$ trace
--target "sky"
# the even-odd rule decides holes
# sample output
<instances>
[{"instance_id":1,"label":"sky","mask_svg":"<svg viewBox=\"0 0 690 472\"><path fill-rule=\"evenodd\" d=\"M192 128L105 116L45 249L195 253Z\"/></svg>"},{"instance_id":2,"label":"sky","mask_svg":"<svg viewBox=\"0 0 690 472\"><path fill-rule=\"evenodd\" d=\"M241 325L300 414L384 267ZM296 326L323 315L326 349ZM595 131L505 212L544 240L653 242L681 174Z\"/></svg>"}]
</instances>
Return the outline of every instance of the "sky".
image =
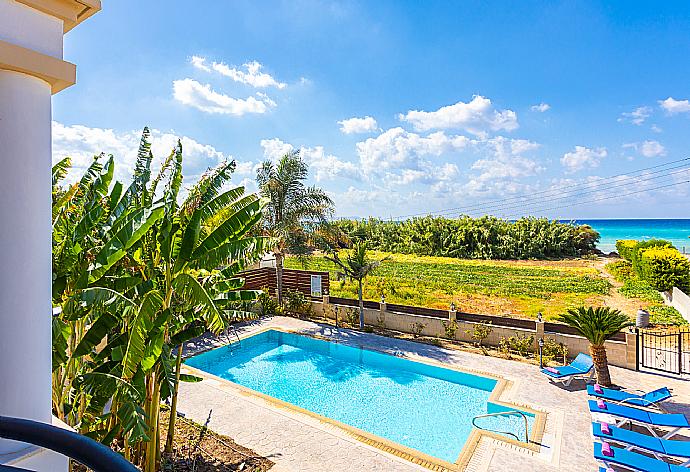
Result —
<instances>
[{"instance_id":1,"label":"sky","mask_svg":"<svg viewBox=\"0 0 690 472\"><path fill-rule=\"evenodd\" d=\"M255 170L263 160L273 160L296 148L310 167L309 183L324 188L335 201L337 217L399 218L435 212L448 216L492 214L510 219L528 215L556 218L688 218L689 177L690 146L690 2L499 1L342 1L297 0L268 2L156 1L104 0L102 11L66 35L64 59L77 64L77 84L53 97L53 161L72 155L75 177L99 152L115 155L117 179L126 182L131 174L142 127L151 127L155 159L163 159L179 138L183 144L185 185L189 186L207 169L229 158L237 161L233 182L255 192Z\"/></svg>"}]
</instances>

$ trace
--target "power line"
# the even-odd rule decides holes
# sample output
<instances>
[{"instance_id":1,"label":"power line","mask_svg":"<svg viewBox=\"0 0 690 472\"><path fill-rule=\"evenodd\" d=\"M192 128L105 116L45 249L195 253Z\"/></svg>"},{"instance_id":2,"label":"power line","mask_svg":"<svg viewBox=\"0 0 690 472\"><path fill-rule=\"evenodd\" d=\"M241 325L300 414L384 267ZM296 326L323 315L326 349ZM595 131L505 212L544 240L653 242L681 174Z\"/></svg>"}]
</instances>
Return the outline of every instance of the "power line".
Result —
<instances>
[{"instance_id":1,"label":"power line","mask_svg":"<svg viewBox=\"0 0 690 472\"><path fill-rule=\"evenodd\" d=\"M616 188L623 187L633 184L638 184L642 183L670 177L677 174L681 174L690 170L690 167L685 166L678 170L647 178L637 178L632 181L628 180L621 182L614 182L614 184L595 188L581 192L570 192L553 198L549 197L551 202L575 197L579 197L609 191ZM531 203L542 203L545 197L535 199L531 198L508 205L498 204L480 208L483 211L490 211L495 209L502 211L513 209L525 208L529 208ZM665 169L665 171L676 169L676 168ZM457 214L454 211L451 215Z\"/></svg>"},{"instance_id":2,"label":"power line","mask_svg":"<svg viewBox=\"0 0 690 472\"><path fill-rule=\"evenodd\" d=\"M649 192L665 188L673 187L684 184L690 183L689 179L684 181L676 182L669 184L656 187L649 189L643 189L623 194L618 194L585 201L572 203L555 207L547 206L535 209L535 211L548 211L580 205L598 202L613 199L620 198L641 193ZM506 218L518 216L522 216L522 213L514 213L511 215L506 216Z\"/></svg>"},{"instance_id":3,"label":"power line","mask_svg":"<svg viewBox=\"0 0 690 472\"><path fill-rule=\"evenodd\" d=\"M686 166L690 160L689 157L653 166L626 173L622 173L603 178L600 182L591 182L583 184L579 183L567 185L556 188L547 189L531 193L528 197L522 196L517 196L491 200L476 204L451 208L430 212L425 212L398 216L394 219L404 219L417 216L434 215L440 215L446 213L452 213L468 211L476 209L483 209L488 205L497 204L504 205L508 202L515 200L531 200L540 195L544 198L548 198L548 194L574 188L585 188L605 184L607 180L615 179L620 177L631 178L636 174L680 163L684 163L679 166L658 170L649 173L648 175L664 172Z\"/></svg>"}]
</instances>

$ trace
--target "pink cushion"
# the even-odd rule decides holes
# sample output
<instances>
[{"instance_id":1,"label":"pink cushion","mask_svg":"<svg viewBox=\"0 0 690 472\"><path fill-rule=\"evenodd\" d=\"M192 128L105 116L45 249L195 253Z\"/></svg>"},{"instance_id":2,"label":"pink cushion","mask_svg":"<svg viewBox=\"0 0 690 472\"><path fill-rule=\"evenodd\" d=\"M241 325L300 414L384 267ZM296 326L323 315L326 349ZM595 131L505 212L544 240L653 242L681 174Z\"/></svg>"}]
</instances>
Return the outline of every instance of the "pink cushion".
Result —
<instances>
[{"instance_id":1,"label":"pink cushion","mask_svg":"<svg viewBox=\"0 0 690 472\"><path fill-rule=\"evenodd\" d=\"M611 448L610 444L606 442L603 442L602 445L602 454L605 456L609 457L613 457L614 455L613 451Z\"/></svg>"},{"instance_id":2,"label":"pink cushion","mask_svg":"<svg viewBox=\"0 0 690 472\"><path fill-rule=\"evenodd\" d=\"M611 434L611 432L610 427L608 423L602 423L601 425L601 429L602 433L609 435Z\"/></svg>"},{"instance_id":3,"label":"pink cushion","mask_svg":"<svg viewBox=\"0 0 690 472\"><path fill-rule=\"evenodd\" d=\"M561 373L560 372L559 370L552 367L547 367L543 370L545 370L552 373L557 374L557 375Z\"/></svg>"},{"instance_id":4,"label":"pink cushion","mask_svg":"<svg viewBox=\"0 0 690 472\"><path fill-rule=\"evenodd\" d=\"M598 383L594 385L594 391L599 394L601 394L603 393L603 389Z\"/></svg>"},{"instance_id":5,"label":"pink cushion","mask_svg":"<svg viewBox=\"0 0 690 472\"><path fill-rule=\"evenodd\" d=\"M599 409L603 409L606 410L607 408L606 404L603 400L599 399L598 401L597 399L597 406Z\"/></svg>"}]
</instances>

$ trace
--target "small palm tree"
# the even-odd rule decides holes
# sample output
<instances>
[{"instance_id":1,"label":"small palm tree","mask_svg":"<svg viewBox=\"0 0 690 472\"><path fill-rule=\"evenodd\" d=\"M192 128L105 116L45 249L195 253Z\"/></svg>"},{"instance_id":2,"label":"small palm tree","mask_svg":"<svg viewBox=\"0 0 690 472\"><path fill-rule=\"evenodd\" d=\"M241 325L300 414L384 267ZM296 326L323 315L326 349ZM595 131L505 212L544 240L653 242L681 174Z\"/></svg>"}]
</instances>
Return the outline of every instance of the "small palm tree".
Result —
<instances>
[{"instance_id":1,"label":"small palm tree","mask_svg":"<svg viewBox=\"0 0 690 472\"><path fill-rule=\"evenodd\" d=\"M327 256L325 257L342 268L346 275L352 279L358 281L359 318L359 324L360 330L364 328L363 284L364 279L369 275L371 275L374 271L387 257L381 260L373 260L368 258L367 251L367 243L365 241L354 243L352 251L347 255L346 261L342 261L339 257L337 252L334 251L331 257Z\"/></svg>"},{"instance_id":2,"label":"small palm tree","mask_svg":"<svg viewBox=\"0 0 690 472\"><path fill-rule=\"evenodd\" d=\"M265 161L257 173L257 181L261 195L269 201L263 213L264 217L261 225L264 235L272 237L277 243L274 250L276 265L277 292L278 302L282 303L282 290L283 260L286 253L299 254L304 252L309 235L332 215L334 208L333 200L321 189L303 184L308 176L308 165L301 159L298 151L293 151L282 156L278 162Z\"/></svg>"},{"instance_id":3,"label":"small palm tree","mask_svg":"<svg viewBox=\"0 0 690 472\"><path fill-rule=\"evenodd\" d=\"M605 341L611 338L617 333L633 324L631 320L619 310L608 307L587 308L583 306L576 309L570 309L566 314L560 315L559 320L573 327L590 342L590 353L592 357L598 382L600 385L608 387L612 385L609 371L605 346Z\"/></svg>"}]
</instances>

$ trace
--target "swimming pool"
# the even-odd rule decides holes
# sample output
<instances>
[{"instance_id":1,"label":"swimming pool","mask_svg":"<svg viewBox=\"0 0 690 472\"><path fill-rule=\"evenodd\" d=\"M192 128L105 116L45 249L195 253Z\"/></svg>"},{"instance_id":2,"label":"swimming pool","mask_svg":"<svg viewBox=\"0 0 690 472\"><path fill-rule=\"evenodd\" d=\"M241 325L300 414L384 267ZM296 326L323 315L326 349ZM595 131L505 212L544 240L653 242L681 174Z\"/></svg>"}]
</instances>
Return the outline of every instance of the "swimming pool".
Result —
<instances>
[{"instance_id":1,"label":"swimming pool","mask_svg":"<svg viewBox=\"0 0 690 472\"><path fill-rule=\"evenodd\" d=\"M451 463L455 463L473 428L472 419L477 415L505 411L509 408L491 402L489 398L498 380L418 362L377 352L276 330L267 330L242 340L239 347L224 346L187 359L187 365L288 403ZM478 424L484 428L510 432L524 440L524 420L519 415L482 418ZM533 413L525 412L531 430L534 419Z\"/></svg>"}]
</instances>

